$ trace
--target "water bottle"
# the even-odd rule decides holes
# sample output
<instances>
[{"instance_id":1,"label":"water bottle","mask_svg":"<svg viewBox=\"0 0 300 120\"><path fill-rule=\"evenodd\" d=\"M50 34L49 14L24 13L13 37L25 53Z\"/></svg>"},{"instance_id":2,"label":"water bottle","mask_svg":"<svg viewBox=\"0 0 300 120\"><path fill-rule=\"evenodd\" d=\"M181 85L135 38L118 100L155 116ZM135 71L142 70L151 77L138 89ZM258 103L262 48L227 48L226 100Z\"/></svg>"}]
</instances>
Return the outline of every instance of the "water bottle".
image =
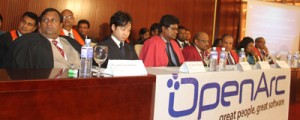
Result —
<instances>
[{"instance_id":1,"label":"water bottle","mask_svg":"<svg viewBox=\"0 0 300 120\"><path fill-rule=\"evenodd\" d=\"M92 67L93 51L93 47L89 44L91 43L91 39L85 39L85 46L84 44L81 48L81 66L79 76L82 77L91 77L92 73Z\"/></svg>"},{"instance_id":2,"label":"water bottle","mask_svg":"<svg viewBox=\"0 0 300 120\"><path fill-rule=\"evenodd\" d=\"M292 53L290 50L287 56L287 63L290 67L291 69L293 66L292 62L293 63Z\"/></svg>"},{"instance_id":3,"label":"water bottle","mask_svg":"<svg viewBox=\"0 0 300 120\"><path fill-rule=\"evenodd\" d=\"M216 71L217 69L217 64L218 54L216 50L216 47L213 47L213 49L210 53L210 66L209 64L210 68L210 71Z\"/></svg>"},{"instance_id":4,"label":"water bottle","mask_svg":"<svg viewBox=\"0 0 300 120\"><path fill-rule=\"evenodd\" d=\"M226 58L227 58L225 49L226 48L222 47L222 50L220 54L219 65L219 71L225 70L226 66Z\"/></svg>"},{"instance_id":5,"label":"water bottle","mask_svg":"<svg viewBox=\"0 0 300 120\"><path fill-rule=\"evenodd\" d=\"M246 55L244 51L244 48L241 48L241 51L239 53L239 62L247 62L246 59Z\"/></svg>"}]
</instances>

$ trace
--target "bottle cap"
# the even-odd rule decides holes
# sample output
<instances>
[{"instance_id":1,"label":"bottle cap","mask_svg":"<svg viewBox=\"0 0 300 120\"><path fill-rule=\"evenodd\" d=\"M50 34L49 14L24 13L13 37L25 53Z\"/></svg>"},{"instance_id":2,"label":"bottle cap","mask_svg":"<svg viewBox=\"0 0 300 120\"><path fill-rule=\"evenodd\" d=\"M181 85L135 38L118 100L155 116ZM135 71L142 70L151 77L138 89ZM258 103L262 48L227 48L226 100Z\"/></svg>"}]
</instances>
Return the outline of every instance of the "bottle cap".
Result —
<instances>
[{"instance_id":1,"label":"bottle cap","mask_svg":"<svg viewBox=\"0 0 300 120\"><path fill-rule=\"evenodd\" d=\"M85 39L85 43L87 44L91 43L91 39Z\"/></svg>"}]
</instances>

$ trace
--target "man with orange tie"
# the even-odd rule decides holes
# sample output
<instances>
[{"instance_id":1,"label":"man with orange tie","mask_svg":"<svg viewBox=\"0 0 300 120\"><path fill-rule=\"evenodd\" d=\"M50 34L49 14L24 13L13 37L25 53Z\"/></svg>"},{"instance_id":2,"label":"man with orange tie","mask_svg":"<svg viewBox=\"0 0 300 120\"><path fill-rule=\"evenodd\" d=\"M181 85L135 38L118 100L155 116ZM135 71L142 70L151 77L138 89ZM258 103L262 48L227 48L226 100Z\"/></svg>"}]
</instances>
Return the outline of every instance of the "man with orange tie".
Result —
<instances>
[{"instance_id":1,"label":"man with orange tie","mask_svg":"<svg viewBox=\"0 0 300 120\"><path fill-rule=\"evenodd\" d=\"M182 51L185 61L202 61L205 66L206 64L204 60L204 59L209 53L208 49L209 47L209 43L208 45L209 39L208 34L204 32L199 32L197 33L196 33L193 39L193 45L184 47Z\"/></svg>"},{"instance_id":2,"label":"man with orange tie","mask_svg":"<svg viewBox=\"0 0 300 120\"><path fill-rule=\"evenodd\" d=\"M79 44L84 45L84 41L85 37L74 29L73 26L75 22L75 20L74 15L72 11L68 9L66 9L61 12L61 13L63 17L63 24L62 28L60 32L60 35L64 36L68 36L76 40Z\"/></svg>"},{"instance_id":3,"label":"man with orange tie","mask_svg":"<svg viewBox=\"0 0 300 120\"><path fill-rule=\"evenodd\" d=\"M39 18L39 32L35 33L27 34L15 40L10 50L9 49L9 54L8 61L10 62L8 67L13 68L69 68L73 67L78 68L80 67L80 51L81 45L79 44L72 38L63 36L63 37L59 36L60 31L62 27L62 23L63 19L62 15L56 9L52 8L46 8L42 13Z\"/></svg>"},{"instance_id":4,"label":"man with orange tie","mask_svg":"<svg viewBox=\"0 0 300 120\"><path fill-rule=\"evenodd\" d=\"M5 60L7 56L7 51L8 53L9 48L14 40L20 37L25 34L31 33L35 31L37 27L38 23L38 17L35 13L31 12L25 12L22 17L21 21L19 22L18 29L16 30L12 30L1 35L0 38L0 68L4 68L6 66L6 62Z\"/></svg>"}]
</instances>

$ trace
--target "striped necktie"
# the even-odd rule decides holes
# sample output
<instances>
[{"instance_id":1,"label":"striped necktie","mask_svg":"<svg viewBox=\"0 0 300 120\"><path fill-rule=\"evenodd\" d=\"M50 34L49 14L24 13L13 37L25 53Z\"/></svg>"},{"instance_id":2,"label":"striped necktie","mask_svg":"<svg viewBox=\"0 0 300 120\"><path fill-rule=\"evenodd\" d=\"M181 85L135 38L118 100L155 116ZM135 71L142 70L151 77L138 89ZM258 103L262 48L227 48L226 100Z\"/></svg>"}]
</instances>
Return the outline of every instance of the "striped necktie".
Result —
<instances>
[{"instance_id":1,"label":"striped necktie","mask_svg":"<svg viewBox=\"0 0 300 120\"><path fill-rule=\"evenodd\" d=\"M50 41L52 42L61 54L64 58L64 52L62 48L61 49L58 45L57 46L58 42L59 41L55 40Z\"/></svg>"}]
</instances>

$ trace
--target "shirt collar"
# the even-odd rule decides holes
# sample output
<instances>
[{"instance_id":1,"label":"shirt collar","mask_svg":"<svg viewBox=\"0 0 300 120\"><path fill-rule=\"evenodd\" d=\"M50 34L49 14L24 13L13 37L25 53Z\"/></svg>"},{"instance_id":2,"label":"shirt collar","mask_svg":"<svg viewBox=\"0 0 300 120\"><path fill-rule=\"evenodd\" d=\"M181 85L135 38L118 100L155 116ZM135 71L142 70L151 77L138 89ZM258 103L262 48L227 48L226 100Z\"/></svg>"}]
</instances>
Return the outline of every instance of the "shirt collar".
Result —
<instances>
[{"instance_id":1,"label":"shirt collar","mask_svg":"<svg viewBox=\"0 0 300 120\"><path fill-rule=\"evenodd\" d=\"M164 38L164 37L160 35L160 36L165 43L168 41Z\"/></svg>"},{"instance_id":2,"label":"shirt collar","mask_svg":"<svg viewBox=\"0 0 300 120\"><path fill-rule=\"evenodd\" d=\"M67 36L68 36L68 33L71 33L73 37L73 29L72 29L69 31L68 31L65 29L63 29L64 34Z\"/></svg>"},{"instance_id":3,"label":"shirt collar","mask_svg":"<svg viewBox=\"0 0 300 120\"><path fill-rule=\"evenodd\" d=\"M120 49L120 45L121 41L120 41L113 35L111 35L112 40L117 44Z\"/></svg>"},{"instance_id":4,"label":"shirt collar","mask_svg":"<svg viewBox=\"0 0 300 120\"><path fill-rule=\"evenodd\" d=\"M17 30L17 33L20 38L22 35L23 34L18 31L20 30Z\"/></svg>"}]
</instances>

